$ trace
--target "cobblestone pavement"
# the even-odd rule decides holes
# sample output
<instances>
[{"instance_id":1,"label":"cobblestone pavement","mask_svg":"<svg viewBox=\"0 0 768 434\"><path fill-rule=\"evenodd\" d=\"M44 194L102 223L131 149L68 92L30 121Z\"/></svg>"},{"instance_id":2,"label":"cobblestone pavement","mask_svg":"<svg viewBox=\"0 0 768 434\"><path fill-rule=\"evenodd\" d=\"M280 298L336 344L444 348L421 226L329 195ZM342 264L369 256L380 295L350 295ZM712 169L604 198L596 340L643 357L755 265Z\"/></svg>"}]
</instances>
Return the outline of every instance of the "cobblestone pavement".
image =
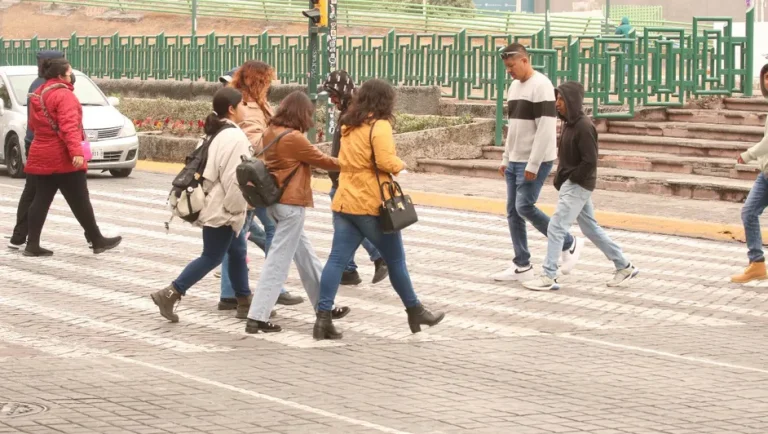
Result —
<instances>
[{"instance_id":1,"label":"cobblestone pavement","mask_svg":"<svg viewBox=\"0 0 768 434\"><path fill-rule=\"evenodd\" d=\"M745 251L742 245L609 230L643 272L630 287L612 289L602 284L610 277L611 265L591 244L560 292L532 293L515 284L495 284L487 276L510 265L512 253L505 221L501 217L420 207L420 222L404 233L411 273L421 300L448 313L443 324L411 336L403 309L389 283L368 284L373 269L361 248L357 257L365 284L340 289L339 304L352 306L352 314L337 323L346 335L342 341L312 341L313 313L308 303L280 308L276 320L286 331L270 335L247 335L233 312L216 311L219 281L211 275L191 290L178 309L182 322L172 325L161 318L147 294L168 284L201 249L199 230L176 221L167 235L162 224L169 215L164 206L171 176L137 172L131 179L91 178L90 189L101 227L107 232L120 232L126 239L118 250L94 257L86 247L81 230L61 197L56 198L43 234L44 245L57 253L51 258L28 258L8 250L0 250L0 359L4 363L0 385L0 433L553 433L691 433L768 433L768 293L766 284L741 287L728 283L728 276L743 267ZM327 255L332 234L328 198L317 194L317 208L308 212L307 230L321 258ZM10 234L22 181L0 179L0 226L4 234ZM254 286L264 259L260 251L251 247L251 281ZM545 251L545 238L531 231L530 244L538 264ZM293 292L302 293L295 269L286 284Z\"/></svg>"}]
</instances>

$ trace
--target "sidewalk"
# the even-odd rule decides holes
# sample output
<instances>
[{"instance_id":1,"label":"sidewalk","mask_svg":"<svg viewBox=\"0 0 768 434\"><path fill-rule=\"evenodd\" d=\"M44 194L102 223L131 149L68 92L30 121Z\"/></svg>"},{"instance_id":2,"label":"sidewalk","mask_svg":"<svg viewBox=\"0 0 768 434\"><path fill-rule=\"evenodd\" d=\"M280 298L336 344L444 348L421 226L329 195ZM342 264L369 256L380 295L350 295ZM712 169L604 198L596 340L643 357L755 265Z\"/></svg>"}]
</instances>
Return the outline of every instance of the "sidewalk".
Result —
<instances>
[{"instance_id":1,"label":"sidewalk","mask_svg":"<svg viewBox=\"0 0 768 434\"><path fill-rule=\"evenodd\" d=\"M596 190L593 196L597 220L606 227L634 231L686 236L717 240L745 240L740 216L741 204L718 201L693 200L633 193ZM506 183L500 176L499 180L424 173L406 173L396 178L406 193L410 195L417 204L451 209L483 212L504 215L506 211ZM539 206L545 213L552 214L557 201L557 190L548 182L540 195ZM140 161L137 170L176 174L181 168L180 164ZM327 193L330 189L330 180L317 177L313 181L313 190ZM768 230L763 235L768 238Z\"/></svg>"}]
</instances>

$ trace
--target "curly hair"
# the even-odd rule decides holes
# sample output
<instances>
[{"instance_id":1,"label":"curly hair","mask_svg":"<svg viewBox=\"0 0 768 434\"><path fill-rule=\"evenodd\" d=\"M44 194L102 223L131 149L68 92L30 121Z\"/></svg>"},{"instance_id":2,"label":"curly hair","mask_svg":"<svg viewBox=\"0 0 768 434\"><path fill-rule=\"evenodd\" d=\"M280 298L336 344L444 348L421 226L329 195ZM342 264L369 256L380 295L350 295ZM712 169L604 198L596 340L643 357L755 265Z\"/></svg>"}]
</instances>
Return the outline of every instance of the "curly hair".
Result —
<instances>
[{"instance_id":1,"label":"curly hair","mask_svg":"<svg viewBox=\"0 0 768 434\"><path fill-rule=\"evenodd\" d=\"M372 120L387 120L394 125L394 120L395 92L393 87L386 81L379 79L372 79L363 83L361 87L357 89L353 97L352 102L340 121L341 124L350 128L358 127Z\"/></svg>"},{"instance_id":2,"label":"curly hair","mask_svg":"<svg viewBox=\"0 0 768 434\"><path fill-rule=\"evenodd\" d=\"M252 60L243 64L236 72L231 83L231 87L240 91L243 95L244 101L257 103L264 113L268 121L270 117L270 111L267 97L271 82L275 74L274 70L268 63Z\"/></svg>"}]
</instances>

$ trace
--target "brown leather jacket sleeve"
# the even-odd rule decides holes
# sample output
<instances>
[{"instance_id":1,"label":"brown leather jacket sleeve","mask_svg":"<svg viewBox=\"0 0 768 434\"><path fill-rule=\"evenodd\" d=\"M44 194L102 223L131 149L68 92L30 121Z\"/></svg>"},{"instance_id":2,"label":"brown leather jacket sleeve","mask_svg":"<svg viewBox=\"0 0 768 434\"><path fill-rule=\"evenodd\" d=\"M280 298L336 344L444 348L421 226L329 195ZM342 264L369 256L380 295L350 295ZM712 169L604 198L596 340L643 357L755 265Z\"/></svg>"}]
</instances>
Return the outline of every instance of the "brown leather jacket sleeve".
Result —
<instances>
[{"instance_id":1,"label":"brown leather jacket sleeve","mask_svg":"<svg viewBox=\"0 0 768 434\"><path fill-rule=\"evenodd\" d=\"M294 132L289 135L294 143L292 148L295 154L294 157L299 161L329 171L339 171L340 167L337 159L329 156L324 153L318 148L309 142L305 136L299 132Z\"/></svg>"}]
</instances>

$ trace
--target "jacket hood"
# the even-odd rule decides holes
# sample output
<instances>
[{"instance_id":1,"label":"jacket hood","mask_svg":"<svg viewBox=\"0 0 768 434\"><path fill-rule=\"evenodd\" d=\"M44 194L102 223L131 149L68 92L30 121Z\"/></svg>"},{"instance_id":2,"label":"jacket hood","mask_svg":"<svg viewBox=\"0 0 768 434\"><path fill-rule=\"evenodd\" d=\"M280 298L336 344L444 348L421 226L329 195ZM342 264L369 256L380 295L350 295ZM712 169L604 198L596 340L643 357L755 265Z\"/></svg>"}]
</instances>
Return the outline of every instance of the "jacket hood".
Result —
<instances>
[{"instance_id":1,"label":"jacket hood","mask_svg":"<svg viewBox=\"0 0 768 434\"><path fill-rule=\"evenodd\" d=\"M623 17L621 21L621 25L629 25L630 23L630 21L628 17Z\"/></svg>"},{"instance_id":2,"label":"jacket hood","mask_svg":"<svg viewBox=\"0 0 768 434\"><path fill-rule=\"evenodd\" d=\"M764 97L768 99L768 89L766 88L765 81L765 76L767 72L768 74L768 64L765 64L761 70L759 82L760 82L760 88Z\"/></svg>"},{"instance_id":3,"label":"jacket hood","mask_svg":"<svg viewBox=\"0 0 768 434\"><path fill-rule=\"evenodd\" d=\"M556 96L561 95L565 102L567 110L567 114L564 118L558 111L558 117L559 117L569 123L573 123L585 114L583 112L584 88L580 82L570 81L564 83L558 87L555 91Z\"/></svg>"}]
</instances>

